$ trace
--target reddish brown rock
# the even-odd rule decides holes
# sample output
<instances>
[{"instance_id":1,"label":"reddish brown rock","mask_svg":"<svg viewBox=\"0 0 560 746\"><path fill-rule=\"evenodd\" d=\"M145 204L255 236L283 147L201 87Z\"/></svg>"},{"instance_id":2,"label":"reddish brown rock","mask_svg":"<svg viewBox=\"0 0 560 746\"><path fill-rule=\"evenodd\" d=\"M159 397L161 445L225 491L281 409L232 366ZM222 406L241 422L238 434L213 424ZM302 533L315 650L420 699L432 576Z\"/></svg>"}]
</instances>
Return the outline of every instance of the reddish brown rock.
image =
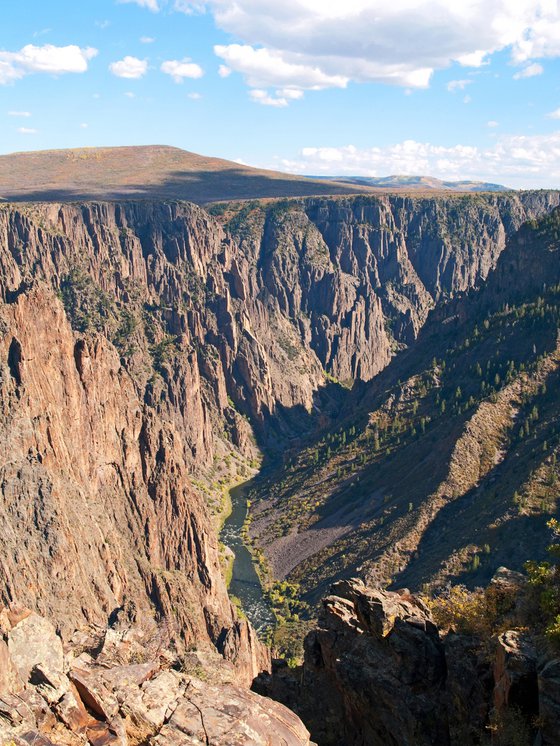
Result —
<instances>
[{"instance_id":1,"label":"reddish brown rock","mask_svg":"<svg viewBox=\"0 0 560 746\"><path fill-rule=\"evenodd\" d=\"M164 646L168 639L165 626L159 627L161 635L157 659L139 663L122 663L139 650L131 642L146 638L146 653L153 649L157 628L137 617L138 626L97 631L97 639L104 642L88 653L82 650L83 641L91 640L91 629L71 635L57 673L47 667L59 662L60 641L45 620L34 614L13 628L18 630L17 645L27 653L22 665L38 659L18 694L0 693L0 743L13 744L29 743L62 746L129 746L133 744L159 745L207 743L218 746L310 746L309 733L298 717L284 706L255 694L243 687L243 678L249 662L239 660L239 670L213 650L192 651L180 659ZM239 629L241 635L252 635L246 624ZM47 631L44 640L37 635L39 628ZM5 660L9 665L10 657L5 648Z\"/></svg>"},{"instance_id":2,"label":"reddish brown rock","mask_svg":"<svg viewBox=\"0 0 560 746\"><path fill-rule=\"evenodd\" d=\"M102 679L94 670L86 671L77 668L73 668L69 673L69 677L76 689L83 703L98 717L104 720L110 720L118 713L118 703L116 699L104 684Z\"/></svg>"}]
</instances>

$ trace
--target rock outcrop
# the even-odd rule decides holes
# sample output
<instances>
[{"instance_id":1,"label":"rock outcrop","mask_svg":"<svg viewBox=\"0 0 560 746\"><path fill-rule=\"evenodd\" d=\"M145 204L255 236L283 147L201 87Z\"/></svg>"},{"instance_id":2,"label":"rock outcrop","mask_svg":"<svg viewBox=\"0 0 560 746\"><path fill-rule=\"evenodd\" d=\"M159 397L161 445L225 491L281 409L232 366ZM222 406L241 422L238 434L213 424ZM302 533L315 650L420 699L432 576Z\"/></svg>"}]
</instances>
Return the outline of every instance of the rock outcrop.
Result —
<instances>
[{"instance_id":1,"label":"rock outcrop","mask_svg":"<svg viewBox=\"0 0 560 746\"><path fill-rule=\"evenodd\" d=\"M282 705L240 687L235 667L218 656L192 651L178 658L167 648L165 631L150 623L122 624L103 630L94 626L76 632L65 646L50 622L27 610L20 610L16 617L5 609L1 615L3 632L8 642L0 638L0 741L18 746L30 744L45 746L134 746L188 746L196 744L221 746L309 746L309 734L297 716Z\"/></svg>"},{"instance_id":2,"label":"rock outcrop","mask_svg":"<svg viewBox=\"0 0 560 746\"><path fill-rule=\"evenodd\" d=\"M281 700L299 714L320 746L343 744L347 746L471 746L481 743L493 729L499 744L506 744L499 732L503 723L535 737L542 746L555 746L560 735L558 712L558 660L536 655L534 646L526 634L511 629L495 639L491 654L479 638L449 631L445 634L438 628L425 604L406 590L392 592L369 588L358 580L336 582L325 601L318 628L310 632L305 641L305 658L301 670L293 672L276 662L272 675L262 674L254 684L255 690ZM518 720L507 721L509 712Z\"/></svg>"}]
</instances>

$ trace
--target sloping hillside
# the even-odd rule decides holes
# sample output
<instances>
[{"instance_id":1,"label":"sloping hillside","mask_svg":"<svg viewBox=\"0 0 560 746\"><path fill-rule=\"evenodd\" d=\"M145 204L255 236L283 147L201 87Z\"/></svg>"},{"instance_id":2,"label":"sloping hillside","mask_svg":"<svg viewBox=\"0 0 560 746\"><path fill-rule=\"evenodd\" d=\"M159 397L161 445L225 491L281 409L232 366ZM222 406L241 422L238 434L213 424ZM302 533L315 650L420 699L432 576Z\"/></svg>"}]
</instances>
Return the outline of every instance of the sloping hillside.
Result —
<instances>
[{"instance_id":1,"label":"sloping hillside","mask_svg":"<svg viewBox=\"0 0 560 746\"><path fill-rule=\"evenodd\" d=\"M11 201L67 201L101 199L111 200L137 198L188 200L199 204L219 200L348 194L371 191L367 186L315 181L299 176L253 168L222 159L207 157L168 146L128 146L130 147L89 148L18 153L0 156L0 199Z\"/></svg>"},{"instance_id":2,"label":"sloping hillside","mask_svg":"<svg viewBox=\"0 0 560 746\"><path fill-rule=\"evenodd\" d=\"M369 385L356 387L348 402L345 415L300 449L294 449L283 465L254 489L251 533L268 558L274 575L296 581L311 598L316 598L333 578L355 574L358 569L369 581L391 582L419 589L426 583L440 585L457 578L471 586L487 580L501 564L518 569L527 558L543 552L546 520L557 512L560 445L558 384L560 376L559 326L560 322L560 213L556 210L550 217L525 225L506 247L483 289L439 306L416 342Z\"/></svg>"}]
</instances>

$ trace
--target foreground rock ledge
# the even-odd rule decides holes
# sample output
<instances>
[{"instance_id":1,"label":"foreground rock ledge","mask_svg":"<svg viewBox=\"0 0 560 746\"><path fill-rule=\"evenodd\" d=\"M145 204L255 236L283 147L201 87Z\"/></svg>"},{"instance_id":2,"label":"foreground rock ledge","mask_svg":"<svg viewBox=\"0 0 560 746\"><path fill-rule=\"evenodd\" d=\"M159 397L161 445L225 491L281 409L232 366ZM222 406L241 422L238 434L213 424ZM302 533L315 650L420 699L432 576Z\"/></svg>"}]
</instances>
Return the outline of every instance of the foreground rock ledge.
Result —
<instances>
[{"instance_id":1,"label":"foreground rock ledge","mask_svg":"<svg viewBox=\"0 0 560 746\"><path fill-rule=\"evenodd\" d=\"M198 744L209 746L310 746L309 733L298 717L285 706L231 683L239 677L233 665L209 650L186 653L180 660L162 645L163 638L137 626L103 630L93 627L76 633L65 647L49 621L27 610L3 610L0 615L0 743L12 746L85 746L187 746Z\"/></svg>"},{"instance_id":2,"label":"foreground rock ledge","mask_svg":"<svg viewBox=\"0 0 560 746\"><path fill-rule=\"evenodd\" d=\"M437 627L426 604L405 590L393 592L369 588L360 579L337 582L323 603L324 609L317 628L309 633L305 641L304 666L294 672L280 662L274 664L273 675L261 674L254 684L255 690L279 700L299 714L320 746L474 746L490 742L492 723L504 722L513 713L528 734L527 745L556 746L560 743L560 659L551 659L537 653L531 636L522 630L509 630L493 638L490 645L475 637L449 631L446 635ZM493 740L501 746L507 741Z\"/></svg>"}]
</instances>

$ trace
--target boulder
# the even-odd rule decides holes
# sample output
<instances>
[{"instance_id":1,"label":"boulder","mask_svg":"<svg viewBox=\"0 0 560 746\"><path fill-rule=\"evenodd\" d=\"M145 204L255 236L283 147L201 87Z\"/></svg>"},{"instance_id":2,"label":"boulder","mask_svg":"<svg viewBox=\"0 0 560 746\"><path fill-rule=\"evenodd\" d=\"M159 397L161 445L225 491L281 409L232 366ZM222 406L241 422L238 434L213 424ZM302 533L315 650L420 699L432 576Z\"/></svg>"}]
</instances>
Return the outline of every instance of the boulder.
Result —
<instances>
[{"instance_id":1,"label":"boulder","mask_svg":"<svg viewBox=\"0 0 560 746\"><path fill-rule=\"evenodd\" d=\"M405 592L401 594L368 588L358 579L334 584L331 595L324 601L324 612L319 621L319 627L308 635L305 642L305 656L297 711L310 728L312 737L324 746L367 744L371 746L445 746L450 742L445 700L443 693L446 676L444 648L436 626L425 606Z\"/></svg>"},{"instance_id":2,"label":"boulder","mask_svg":"<svg viewBox=\"0 0 560 746\"><path fill-rule=\"evenodd\" d=\"M299 717L279 703L266 699L241 686L252 666L260 668L259 644L247 623L238 626L235 634L224 636L224 644L232 658L239 656L239 670L213 650L193 650L180 659L164 645L170 640L164 627L158 642L157 630L149 620L138 619L138 626L119 630L85 630L71 637L64 654L61 641L51 623L35 614L29 614L12 623L4 616L9 643L0 642L0 745L20 746L33 743L37 746L104 746L206 744L220 746L310 746L309 734ZM142 657L157 653L154 659L137 663L142 639L146 642ZM246 644L256 654L248 659L242 654ZM229 683L237 673L239 682Z\"/></svg>"},{"instance_id":3,"label":"boulder","mask_svg":"<svg viewBox=\"0 0 560 746\"><path fill-rule=\"evenodd\" d=\"M35 666L41 664L54 673L63 673L64 661L62 641L57 635L54 626L47 620L34 613L32 613L17 623L8 633L8 649L12 660L19 674L25 683L30 680L31 673Z\"/></svg>"},{"instance_id":4,"label":"boulder","mask_svg":"<svg viewBox=\"0 0 560 746\"><path fill-rule=\"evenodd\" d=\"M92 670L86 671L74 668L69 672L69 677L76 688L84 704L97 716L103 720L110 720L117 714L119 707L118 701L112 692L105 686L102 675L97 672Z\"/></svg>"},{"instance_id":5,"label":"boulder","mask_svg":"<svg viewBox=\"0 0 560 746\"><path fill-rule=\"evenodd\" d=\"M310 744L308 731L295 714L279 703L261 697L251 692L229 685L221 688L208 686L192 680L185 695L167 723L150 743L154 746L180 746L201 743L217 746L300 746Z\"/></svg>"}]
</instances>

